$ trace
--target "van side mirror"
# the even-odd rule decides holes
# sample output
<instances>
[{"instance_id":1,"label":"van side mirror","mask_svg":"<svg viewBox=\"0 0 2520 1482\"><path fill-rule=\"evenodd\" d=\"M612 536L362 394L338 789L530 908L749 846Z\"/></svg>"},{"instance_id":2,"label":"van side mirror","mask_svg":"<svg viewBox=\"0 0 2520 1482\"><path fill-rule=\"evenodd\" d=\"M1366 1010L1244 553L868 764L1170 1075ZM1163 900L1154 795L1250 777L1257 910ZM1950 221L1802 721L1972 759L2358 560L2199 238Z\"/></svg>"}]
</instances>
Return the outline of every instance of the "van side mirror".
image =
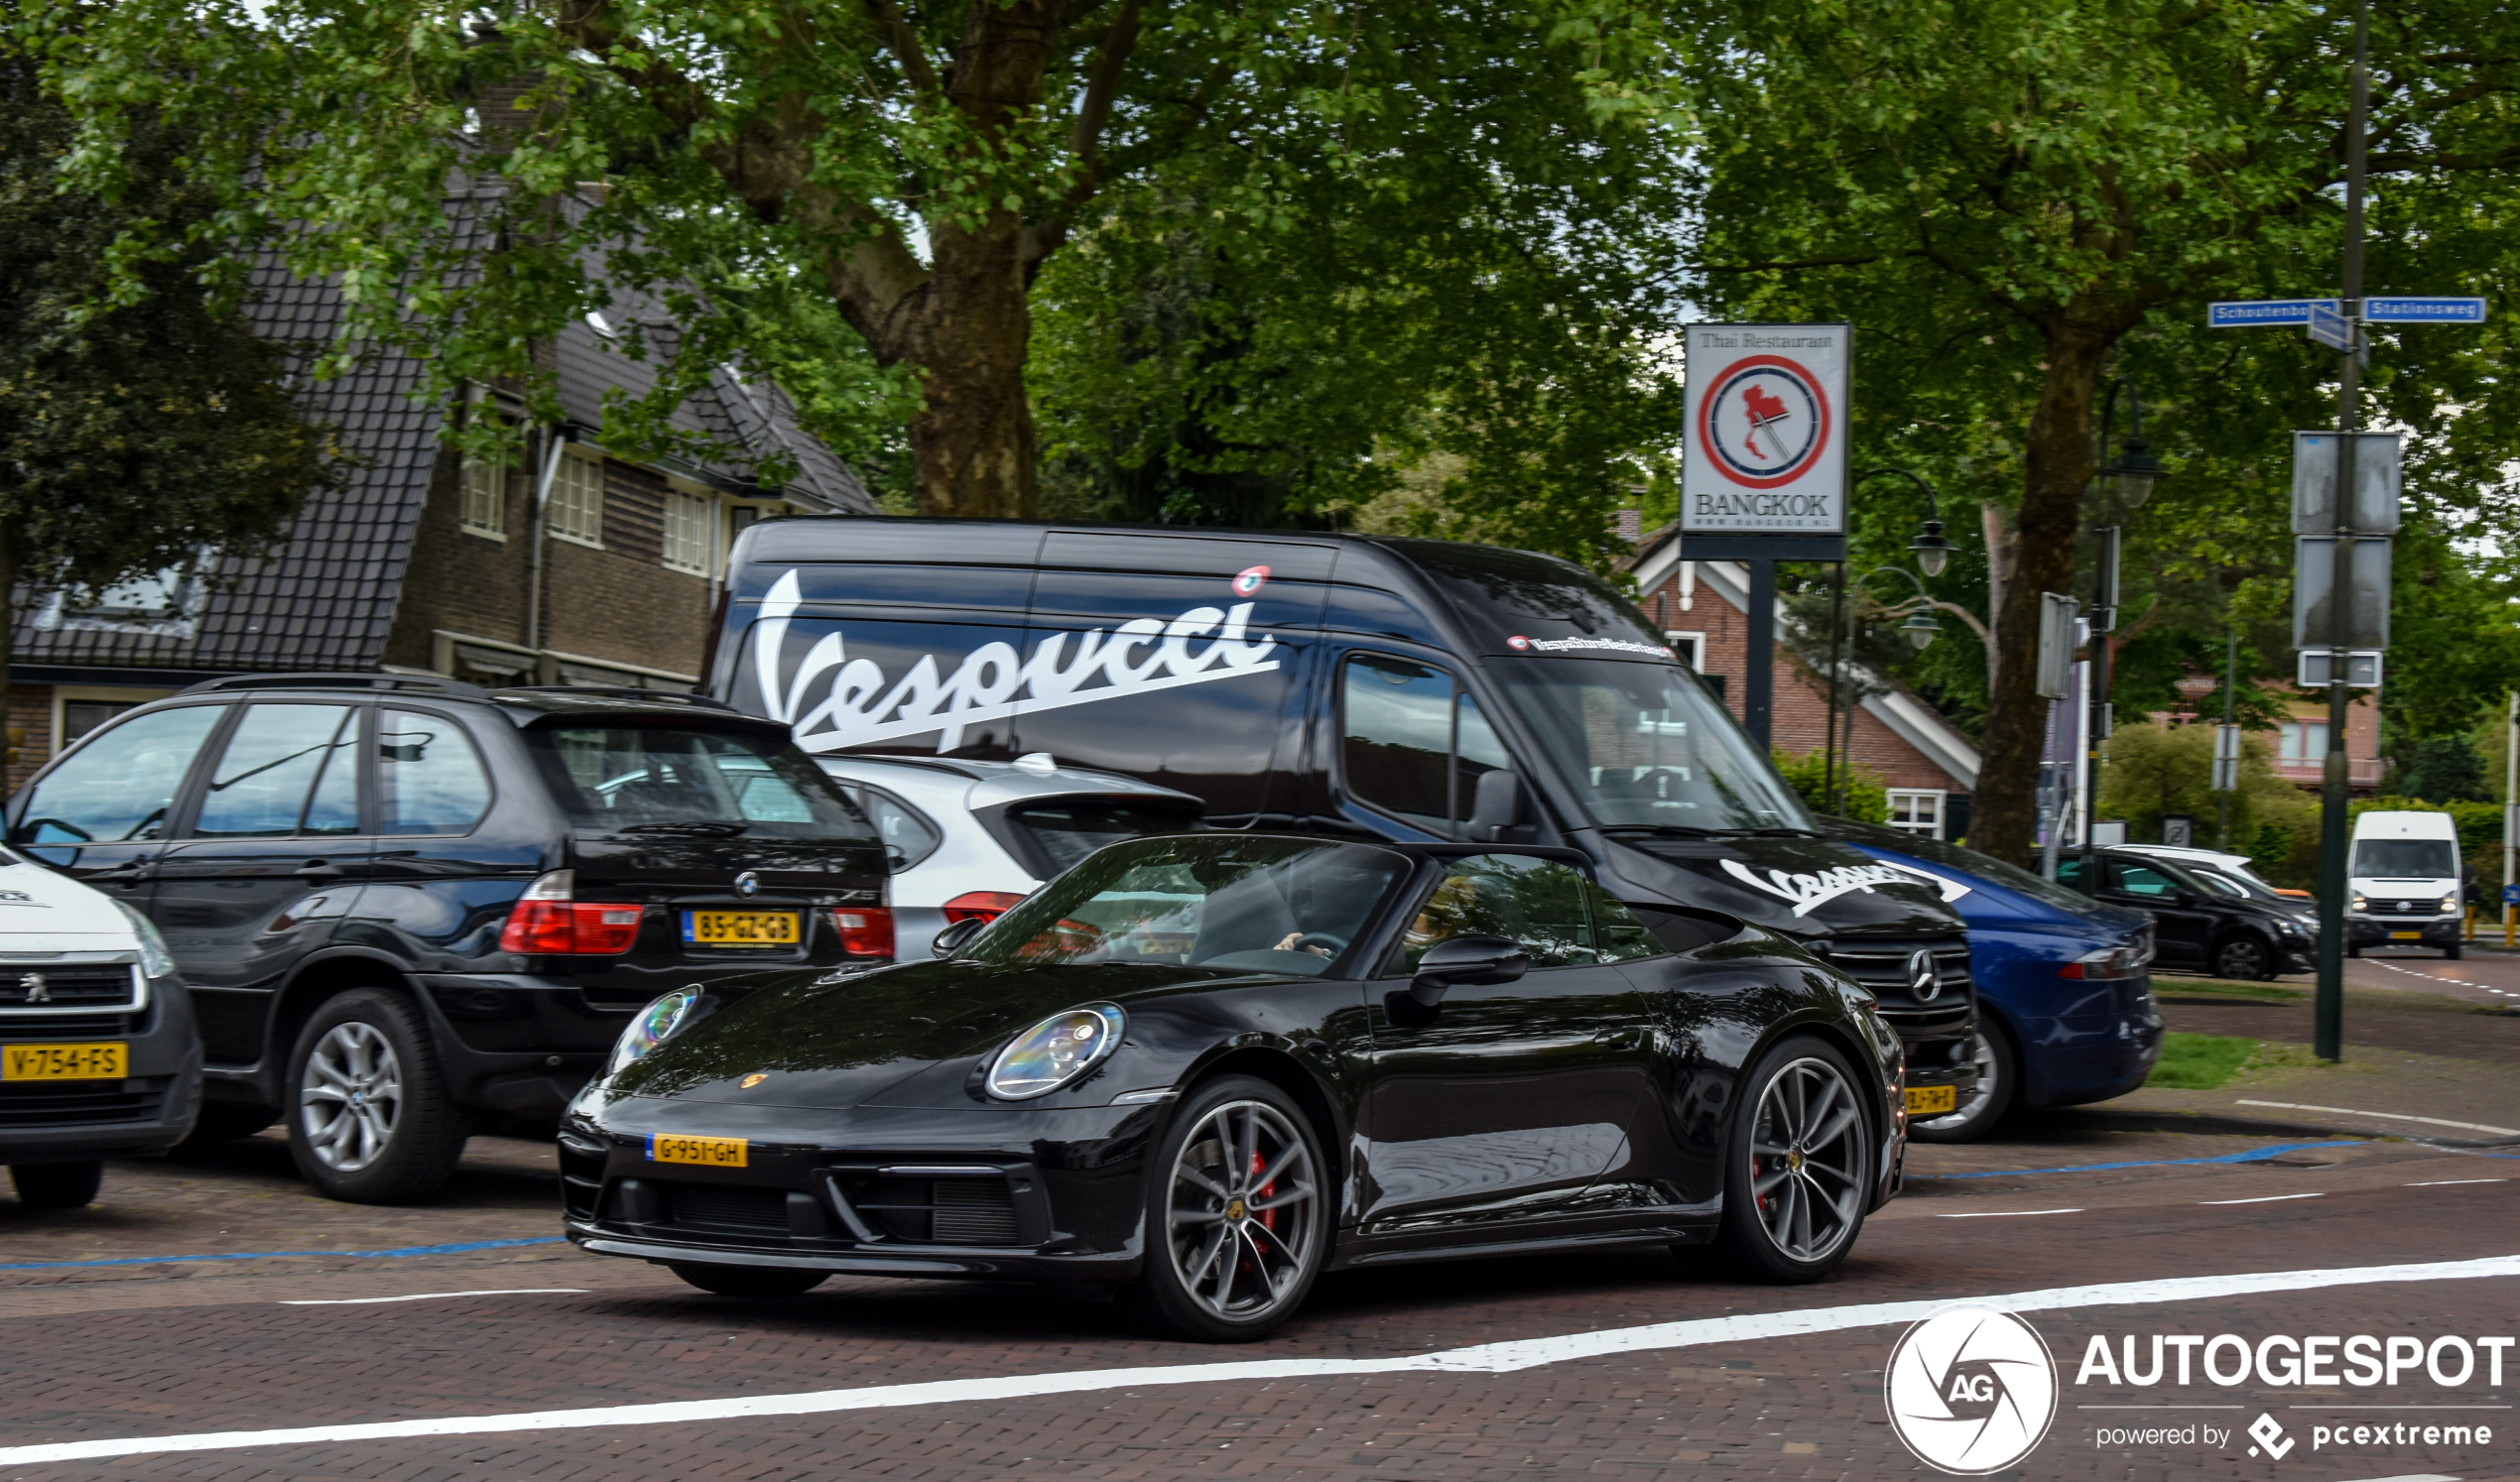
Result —
<instances>
[{"instance_id":1,"label":"van side mirror","mask_svg":"<svg viewBox=\"0 0 2520 1482\"><path fill-rule=\"evenodd\" d=\"M937 933L932 941L932 954L939 959L949 958L958 947L966 942L989 923L981 918L966 918L947 925Z\"/></svg>"},{"instance_id":2,"label":"van side mirror","mask_svg":"<svg viewBox=\"0 0 2520 1482\"><path fill-rule=\"evenodd\" d=\"M1527 820L1529 807L1527 792L1518 774L1510 769L1494 769L1479 776L1476 782L1472 812L1464 828L1466 838L1474 842L1526 843L1535 841L1536 830Z\"/></svg>"},{"instance_id":3,"label":"van side mirror","mask_svg":"<svg viewBox=\"0 0 2520 1482\"><path fill-rule=\"evenodd\" d=\"M1530 955L1526 948L1506 938L1488 935L1465 934L1449 938L1431 947L1421 959L1407 994L1420 1005L1430 1009L1439 1004L1450 986L1481 986L1508 983L1519 979L1529 969Z\"/></svg>"}]
</instances>

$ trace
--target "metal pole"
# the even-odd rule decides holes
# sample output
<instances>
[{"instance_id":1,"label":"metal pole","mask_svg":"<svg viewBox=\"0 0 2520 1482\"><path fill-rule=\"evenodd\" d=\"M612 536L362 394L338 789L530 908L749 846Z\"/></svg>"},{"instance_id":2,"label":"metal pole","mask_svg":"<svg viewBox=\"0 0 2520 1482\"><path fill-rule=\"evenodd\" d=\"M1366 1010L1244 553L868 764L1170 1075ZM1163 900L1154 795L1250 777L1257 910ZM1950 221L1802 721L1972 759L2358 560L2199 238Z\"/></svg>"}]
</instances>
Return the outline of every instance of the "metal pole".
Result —
<instances>
[{"instance_id":1,"label":"metal pole","mask_svg":"<svg viewBox=\"0 0 2520 1482\"><path fill-rule=\"evenodd\" d=\"M2235 632L2227 634L2226 657L2225 701L2222 723L2224 735L2235 725L2236 648L2237 638ZM2217 848L2229 852L2229 804L2232 792L2236 791L2238 765L2235 755L2230 778L2231 788L2217 793ZM2217 757L2218 761L2221 738L2217 735Z\"/></svg>"},{"instance_id":2,"label":"metal pole","mask_svg":"<svg viewBox=\"0 0 2520 1482\"><path fill-rule=\"evenodd\" d=\"M2113 666L2112 637L2118 597L2121 527L2108 526L2097 529L2097 565L2093 601L2089 614L2089 657L2087 708L2083 735L2085 776L2082 818L2086 840L2096 816L2096 803L2100 780L2100 747L2108 731L2108 695Z\"/></svg>"},{"instance_id":3,"label":"metal pole","mask_svg":"<svg viewBox=\"0 0 2520 1482\"><path fill-rule=\"evenodd\" d=\"M1843 810L1837 802L1836 732L1844 634L1847 567L1844 560L1836 562L1836 586L1833 594L1830 667L1825 739L1825 773L1824 794L1825 811L1839 815Z\"/></svg>"},{"instance_id":4,"label":"metal pole","mask_svg":"<svg viewBox=\"0 0 2520 1482\"><path fill-rule=\"evenodd\" d=\"M2515 907L2509 900L2515 879L2515 853L2520 851L2520 838L2515 838L2515 803L2520 803L2520 690L2507 695L2505 823L2503 857L2503 880L2504 888L2503 923L2506 948L2515 945Z\"/></svg>"},{"instance_id":5,"label":"metal pole","mask_svg":"<svg viewBox=\"0 0 2520 1482\"><path fill-rule=\"evenodd\" d=\"M2348 760L2346 749L2349 703L2346 669L2352 635L2351 507L2359 416L2359 355L2362 342L2363 246L2368 107L2367 39L2368 0L2356 0L2347 134L2346 217L2340 289L2349 344L2340 358L2338 415L2339 446L2336 464L2336 532L2331 596L2331 680L2329 686L2329 741L2323 776L2320 924L2315 1021L2315 1053L2325 1060L2340 1059L2347 865Z\"/></svg>"},{"instance_id":6,"label":"metal pole","mask_svg":"<svg viewBox=\"0 0 2520 1482\"><path fill-rule=\"evenodd\" d=\"M1743 727L1762 757L1772 752L1775 576L1775 561L1761 557L1746 560L1749 582L1747 624L1747 659L1743 689Z\"/></svg>"},{"instance_id":7,"label":"metal pole","mask_svg":"<svg viewBox=\"0 0 2520 1482\"><path fill-rule=\"evenodd\" d=\"M2063 701L2051 698L2048 702L2048 723L2043 745L2042 762L2044 799L2047 824L2042 874L2052 881L2057 878L2064 813L2063 800L2064 784L2056 759L2062 725ZM2084 881L2085 888L2096 890L2096 881Z\"/></svg>"}]
</instances>

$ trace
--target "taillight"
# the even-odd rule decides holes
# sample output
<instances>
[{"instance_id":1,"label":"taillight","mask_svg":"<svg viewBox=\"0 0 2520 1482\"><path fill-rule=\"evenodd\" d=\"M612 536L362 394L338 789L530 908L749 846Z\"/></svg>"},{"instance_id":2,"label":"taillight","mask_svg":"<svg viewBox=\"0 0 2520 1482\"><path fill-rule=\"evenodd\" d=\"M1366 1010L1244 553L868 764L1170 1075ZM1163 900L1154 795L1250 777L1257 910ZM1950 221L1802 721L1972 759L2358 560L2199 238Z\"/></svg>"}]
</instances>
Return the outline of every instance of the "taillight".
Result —
<instances>
[{"instance_id":1,"label":"taillight","mask_svg":"<svg viewBox=\"0 0 2520 1482\"><path fill-rule=\"evenodd\" d=\"M573 889L572 871L550 872L536 881L515 906L499 936L502 951L541 955L607 955L627 952L635 942L643 913L637 904L575 902L569 899Z\"/></svg>"},{"instance_id":2,"label":"taillight","mask_svg":"<svg viewBox=\"0 0 2520 1482\"><path fill-rule=\"evenodd\" d=\"M895 955L895 936L892 911L882 907L849 907L833 909L830 914L845 954L854 957L873 957L889 959Z\"/></svg>"},{"instance_id":3,"label":"taillight","mask_svg":"<svg viewBox=\"0 0 2520 1482\"><path fill-rule=\"evenodd\" d=\"M966 920L989 922L1025 899L1022 895L1007 892L975 891L958 896L941 907L945 923L950 924Z\"/></svg>"}]
</instances>

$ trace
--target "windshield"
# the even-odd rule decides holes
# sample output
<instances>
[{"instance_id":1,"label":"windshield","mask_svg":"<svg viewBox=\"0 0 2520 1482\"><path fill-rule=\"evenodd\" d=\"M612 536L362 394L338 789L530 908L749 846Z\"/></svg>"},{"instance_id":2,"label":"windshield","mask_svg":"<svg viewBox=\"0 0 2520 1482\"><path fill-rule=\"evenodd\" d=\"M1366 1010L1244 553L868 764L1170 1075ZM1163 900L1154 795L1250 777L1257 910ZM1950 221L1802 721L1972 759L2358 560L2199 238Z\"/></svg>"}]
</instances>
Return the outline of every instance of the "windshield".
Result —
<instances>
[{"instance_id":1,"label":"windshield","mask_svg":"<svg viewBox=\"0 0 2520 1482\"><path fill-rule=\"evenodd\" d=\"M581 823L634 833L871 840L876 836L864 815L823 772L785 738L760 732L615 725L536 728L527 733L565 807Z\"/></svg>"},{"instance_id":2,"label":"windshield","mask_svg":"<svg viewBox=\"0 0 2520 1482\"><path fill-rule=\"evenodd\" d=\"M1672 665L1608 660L1534 657L1494 661L1487 672L1500 679L1513 706L1536 734L1559 775L1577 792L1594 821L1606 827L1639 826L1679 830L1811 829L1812 821L1801 801L1688 672Z\"/></svg>"},{"instance_id":3,"label":"windshield","mask_svg":"<svg viewBox=\"0 0 2520 1482\"><path fill-rule=\"evenodd\" d=\"M2443 879L2456 877L2458 871L2453 841L2445 839L2364 839L2354 845L2351 875L2358 878Z\"/></svg>"},{"instance_id":4,"label":"windshield","mask_svg":"<svg viewBox=\"0 0 2520 1482\"><path fill-rule=\"evenodd\" d=\"M2288 901L2277 894L2273 888L2245 869L2217 864L2189 864L2187 872L2204 885L2220 894L2238 898L2299 906L2299 901Z\"/></svg>"},{"instance_id":5,"label":"windshield","mask_svg":"<svg viewBox=\"0 0 2520 1482\"><path fill-rule=\"evenodd\" d=\"M1373 846L1317 840L1209 834L1143 840L1105 848L1013 908L953 955L968 960L1008 963L1136 962L1320 976L1346 949L1390 891L1411 872L1408 859Z\"/></svg>"}]
</instances>

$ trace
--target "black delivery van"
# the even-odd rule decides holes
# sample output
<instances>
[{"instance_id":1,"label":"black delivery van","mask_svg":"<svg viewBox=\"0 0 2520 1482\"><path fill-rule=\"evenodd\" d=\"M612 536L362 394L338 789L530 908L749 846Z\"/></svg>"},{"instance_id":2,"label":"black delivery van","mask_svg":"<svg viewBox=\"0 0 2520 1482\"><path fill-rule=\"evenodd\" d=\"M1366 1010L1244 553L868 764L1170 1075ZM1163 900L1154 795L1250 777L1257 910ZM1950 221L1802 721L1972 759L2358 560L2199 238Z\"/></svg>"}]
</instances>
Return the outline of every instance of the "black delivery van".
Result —
<instances>
[{"instance_id":1,"label":"black delivery van","mask_svg":"<svg viewBox=\"0 0 2520 1482\"><path fill-rule=\"evenodd\" d=\"M806 517L757 522L736 540L708 674L711 695L788 724L805 751L945 754L1000 761L1045 751L1064 763L1124 773L1202 797L1212 824L1387 837L1573 845L1595 859L1602 882L1677 943L1705 939L1674 906L1711 908L1783 932L1870 988L1906 1043L1911 1110L1948 1113L1974 1083L1974 993L1962 921L1951 906L1966 885L1885 865L1818 833L1799 799L1628 601L1577 565L1531 553L1425 540L971 521Z\"/></svg>"}]
</instances>

